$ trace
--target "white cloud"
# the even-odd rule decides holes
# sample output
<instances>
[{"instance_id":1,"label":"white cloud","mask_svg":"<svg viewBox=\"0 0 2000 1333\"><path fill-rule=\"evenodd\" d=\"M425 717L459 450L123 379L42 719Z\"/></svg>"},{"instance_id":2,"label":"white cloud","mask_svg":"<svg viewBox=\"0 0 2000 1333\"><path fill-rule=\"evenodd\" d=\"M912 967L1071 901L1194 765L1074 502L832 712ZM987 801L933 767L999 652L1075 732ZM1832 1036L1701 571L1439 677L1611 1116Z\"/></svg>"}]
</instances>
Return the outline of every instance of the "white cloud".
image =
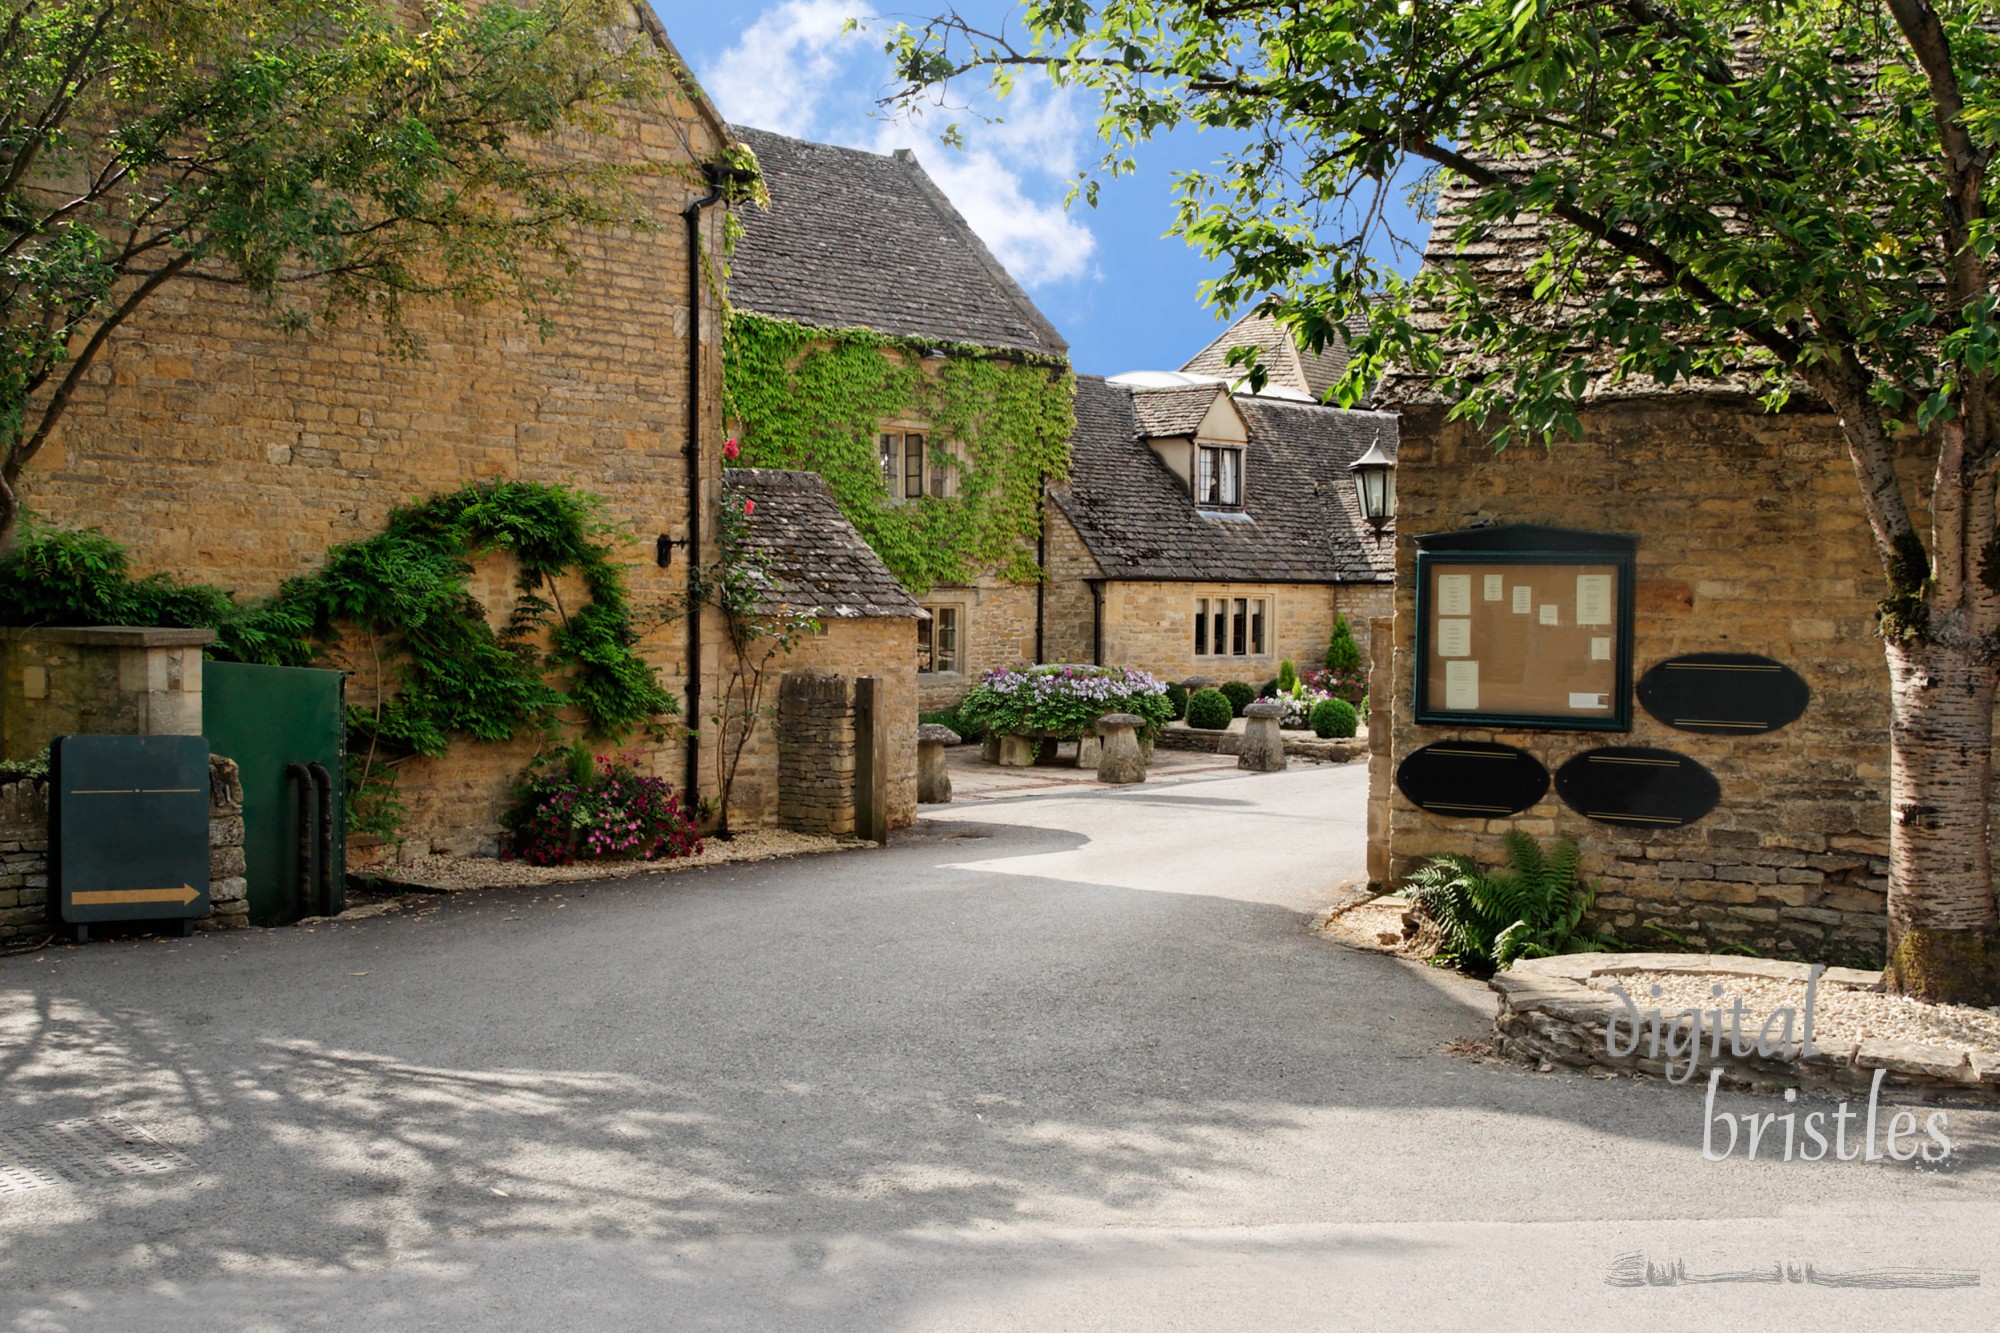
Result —
<instances>
[{"instance_id":1,"label":"white cloud","mask_svg":"<svg viewBox=\"0 0 2000 1333\"><path fill-rule=\"evenodd\" d=\"M1037 76L1024 77L1003 104L977 95L974 109L957 112L969 146L963 151L944 148L921 120L884 121L871 115L891 73L879 53L880 31L843 32L848 19L875 20L875 13L864 0L783 0L760 15L700 78L726 119L756 128L885 153L907 146L1017 282L1033 287L1091 276L1096 240L1090 229L1063 208L1063 198L1081 162L1080 148L1092 138L1068 90L1056 90ZM981 123L981 113L1004 115L1001 123Z\"/></svg>"},{"instance_id":2,"label":"white cloud","mask_svg":"<svg viewBox=\"0 0 2000 1333\"><path fill-rule=\"evenodd\" d=\"M760 16L701 78L706 91L731 121L798 137L811 137L820 103L846 72L851 58L870 49L872 40L861 31L844 32L848 19L872 20L874 13L862 0L787 0Z\"/></svg>"}]
</instances>

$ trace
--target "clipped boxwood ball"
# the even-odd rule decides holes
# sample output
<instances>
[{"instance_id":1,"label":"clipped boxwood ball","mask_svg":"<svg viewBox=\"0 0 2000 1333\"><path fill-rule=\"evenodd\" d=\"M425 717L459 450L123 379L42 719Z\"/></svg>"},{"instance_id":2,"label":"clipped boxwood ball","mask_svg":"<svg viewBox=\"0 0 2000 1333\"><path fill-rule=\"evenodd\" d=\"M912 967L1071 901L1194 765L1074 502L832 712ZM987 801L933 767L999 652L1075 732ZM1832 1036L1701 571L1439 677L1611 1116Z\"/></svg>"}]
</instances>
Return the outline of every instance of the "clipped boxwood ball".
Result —
<instances>
[{"instance_id":1,"label":"clipped boxwood ball","mask_svg":"<svg viewBox=\"0 0 2000 1333\"><path fill-rule=\"evenodd\" d=\"M1242 716L1245 709L1257 699L1256 689L1246 682L1232 681L1221 685L1220 690L1233 709L1232 716Z\"/></svg>"},{"instance_id":2,"label":"clipped boxwood ball","mask_svg":"<svg viewBox=\"0 0 2000 1333\"><path fill-rule=\"evenodd\" d=\"M1171 720L1180 720L1185 717L1189 698L1189 691L1180 684L1167 684L1166 689L1166 697L1173 710Z\"/></svg>"},{"instance_id":3,"label":"clipped boxwood ball","mask_svg":"<svg viewBox=\"0 0 2000 1333\"><path fill-rule=\"evenodd\" d=\"M1189 697L1186 718L1190 727L1207 730L1227 730L1234 715L1228 696L1218 689L1201 689Z\"/></svg>"},{"instance_id":4,"label":"clipped boxwood ball","mask_svg":"<svg viewBox=\"0 0 2000 1333\"><path fill-rule=\"evenodd\" d=\"M1353 705L1339 699L1326 699L1315 705L1309 716L1309 725L1316 736L1323 739L1336 738L1350 738L1356 735L1359 723L1359 714Z\"/></svg>"}]
</instances>

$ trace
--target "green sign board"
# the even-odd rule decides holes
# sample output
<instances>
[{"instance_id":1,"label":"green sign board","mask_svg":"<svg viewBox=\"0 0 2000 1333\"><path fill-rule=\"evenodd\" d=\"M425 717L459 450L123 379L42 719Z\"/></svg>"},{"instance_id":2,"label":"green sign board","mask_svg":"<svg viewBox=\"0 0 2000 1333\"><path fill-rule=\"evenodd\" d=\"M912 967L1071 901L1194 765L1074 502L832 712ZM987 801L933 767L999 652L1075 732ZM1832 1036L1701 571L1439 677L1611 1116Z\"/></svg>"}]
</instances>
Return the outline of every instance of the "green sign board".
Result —
<instances>
[{"instance_id":1,"label":"green sign board","mask_svg":"<svg viewBox=\"0 0 2000 1333\"><path fill-rule=\"evenodd\" d=\"M79 926L108 921L198 918L209 912L209 748L202 736L58 736L51 752L51 901L63 922Z\"/></svg>"}]
</instances>

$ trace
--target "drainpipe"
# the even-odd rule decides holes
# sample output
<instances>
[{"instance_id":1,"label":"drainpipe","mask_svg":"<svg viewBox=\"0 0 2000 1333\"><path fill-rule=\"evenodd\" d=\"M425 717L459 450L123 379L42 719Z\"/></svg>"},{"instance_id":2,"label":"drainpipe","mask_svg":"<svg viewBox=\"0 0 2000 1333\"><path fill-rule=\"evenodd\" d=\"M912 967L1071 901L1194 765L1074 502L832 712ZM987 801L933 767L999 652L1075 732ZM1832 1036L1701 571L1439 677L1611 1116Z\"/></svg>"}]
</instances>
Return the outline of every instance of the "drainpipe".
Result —
<instances>
[{"instance_id":1,"label":"drainpipe","mask_svg":"<svg viewBox=\"0 0 2000 1333\"><path fill-rule=\"evenodd\" d=\"M1086 580L1092 595L1092 636L1093 640L1092 665L1103 666L1103 579Z\"/></svg>"},{"instance_id":2,"label":"drainpipe","mask_svg":"<svg viewBox=\"0 0 2000 1333\"><path fill-rule=\"evenodd\" d=\"M1041 479L1038 497L1037 570L1035 646L1035 660L1038 664L1046 661L1045 642L1045 602L1048 578L1046 536L1047 483L1045 473Z\"/></svg>"},{"instance_id":3,"label":"drainpipe","mask_svg":"<svg viewBox=\"0 0 2000 1333\"><path fill-rule=\"evenodd\" d=\"M710 163L702 168L709 185L708 193L688 204L682 213L686 224L688 267L688 319L687 440L685 449L688 501L686 542L688 603L686 654L685 716L690 733L685 743L683 796L690 804L699 800L701 712L702 607L694 602L701 552L702 522L701 442L702 320L701 262L702 252L700 229L702 212L722 198L724 174L720 168Z\"/></svg>"}]
</instances>

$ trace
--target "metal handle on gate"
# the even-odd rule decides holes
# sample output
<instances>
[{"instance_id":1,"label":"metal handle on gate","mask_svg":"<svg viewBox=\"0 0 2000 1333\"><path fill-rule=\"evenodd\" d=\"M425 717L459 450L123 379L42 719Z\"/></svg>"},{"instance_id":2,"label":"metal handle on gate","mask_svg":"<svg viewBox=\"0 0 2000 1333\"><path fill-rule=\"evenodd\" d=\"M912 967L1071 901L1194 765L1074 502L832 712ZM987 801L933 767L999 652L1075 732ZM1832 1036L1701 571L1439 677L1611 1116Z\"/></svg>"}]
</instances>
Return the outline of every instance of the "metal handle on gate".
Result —
<instances>
[{"instance_id":1,"label":"metal handle on gate","mask_svg":"<svg viewBox=\"0 0 2000 1333\"><path fill-rule=\"evenodd\" d=\"M317 812L314 796L315 780L308 767L298 762L287 763L284 771L287 781L295 784L298 836L294 851L296 866L294 883L299 910L304 914L311 914L316 888L315 855L319 842Z\"/></svg>"}]
</instances>

